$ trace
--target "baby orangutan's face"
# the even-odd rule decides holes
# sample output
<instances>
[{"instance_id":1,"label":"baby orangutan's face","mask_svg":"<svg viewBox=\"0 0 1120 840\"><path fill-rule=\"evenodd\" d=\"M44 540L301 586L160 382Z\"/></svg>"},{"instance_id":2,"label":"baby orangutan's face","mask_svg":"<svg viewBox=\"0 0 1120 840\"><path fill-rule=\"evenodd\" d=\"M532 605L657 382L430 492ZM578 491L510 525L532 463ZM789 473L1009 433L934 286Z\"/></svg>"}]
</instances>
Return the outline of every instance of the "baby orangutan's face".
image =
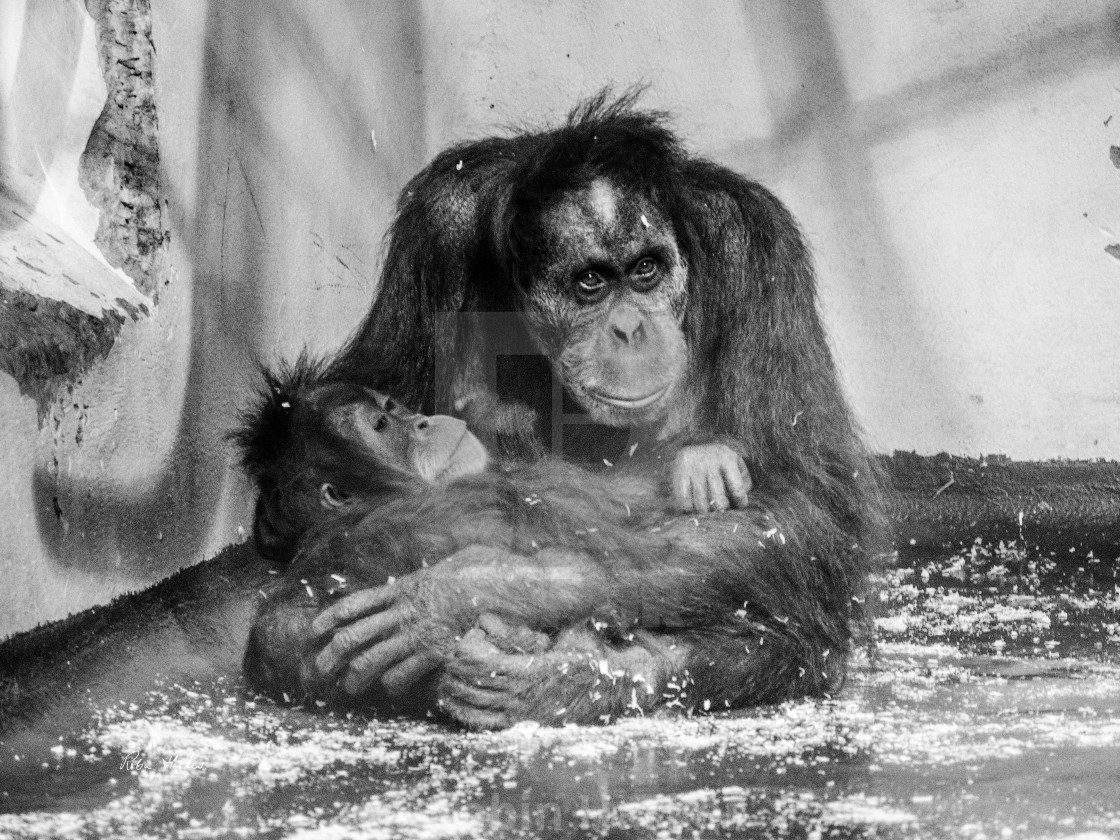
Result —
<instances>
[{"instance_id":1,"label":"baby orangutan's face","mask_svg":"<svg viewBox=\"0 0 1120 840\"><path fill-rule=\"evenodd\" d=\"M388 396L375 391L369 391L370 400L342 407L335 421L338 430L361 441L378 462L410 472L433 484L442 484L461 476L482 473L490 458L483 444L468 430L464 421L445 415L426 416L414 413L401 406Z\"/></svg>"}]
</instances>

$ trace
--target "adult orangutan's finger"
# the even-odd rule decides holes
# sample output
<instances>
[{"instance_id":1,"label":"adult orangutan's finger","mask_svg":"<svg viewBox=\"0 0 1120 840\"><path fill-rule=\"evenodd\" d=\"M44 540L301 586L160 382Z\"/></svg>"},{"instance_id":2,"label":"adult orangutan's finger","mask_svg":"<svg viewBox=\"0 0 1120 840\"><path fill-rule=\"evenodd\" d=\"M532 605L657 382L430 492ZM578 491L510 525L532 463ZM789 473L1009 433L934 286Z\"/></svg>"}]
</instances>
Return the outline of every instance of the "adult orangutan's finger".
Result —
<instances>
[{"instance_id":1,"label":"adult orangutan's finger","mask_svg":"<svg viewBox=\"0 0 1120 840\"><path fill-rule=\"evenodd\" d=\"M707 475L707 484L708 510L721 511L728 509L730 505L725 490L725 481L721 472L717 471Z\"/></svg>"},{"instance_id":2,"label":"adult orangutan's finger","mask_svg":"<svg viewBox=\"0 0 1120 840\"><path fill-rule=\"evenodd\" d=\"M395 591L392 585L378 587L360 590L339 600L326 608L312 621L311 630L316 635L324 635L340 625L345 624L365 616L371 612L384 609L392 603Z\"/></svg>"},{"instance_id":3,"label":"adult orangutan's finger","mask_svg":"<svg viewBox=\"0 0 1120 840\"><path fill-rule=\"evenodd\" d=\"M467 681L452 677L446 677L440 683L439 694L440 700L451 700L480 709L502 709L510 698L507 692L474 685Z\"/></svg>"},{"instance_id":4,"label":"adult orangutan's finger","mask_svg":"<svg viewBox=\"0 0 1120 840\"><path fill-rule=\"evenodd\" d=\"M509 728L513 723L512 717L504 711L483 711L469 704L452 697L439 700L439 707L442 712L470 729L481 730L495 730Z\"/></svg>"},{"instance_id":5,"label":"adult orangutan's finger","mask_svg":"<svg viewBox=\"0 0 1120 840\"><path fill-rule=\"evenodd\" d=\"M416 651L411 640L404 636L397 635L377 644L362 652L350 662L341 685L344 691L352 696L360 695L380 679L389 669L406 659Z\"/></svg>"},{"instance_id":6,"label":"adult orangutan's finger","mask_svg":"<svg viewBox=\"0 0 1120 840\"><path fill-rule=\"evenodd\" d=\"M687 512L693 504L690 477L679 457L673 468L672 487L673 500L677 510Z\"/></svg>"},{"instance_id":7,"label":"adult orangutan's finger","mask_svg":"<svg viewBox=\"0 0 1120 840\"><path fill-rule=\"evenodd\" d=\"M391 636L399 626L402 613L394 608L385 612L381 612L346 625L336 631L328 644L320 651L315 660L316 667L322 675L326 676L334 673L351 660L356 653L383 639Z\"/></svg>"},{"instance_id":8,"label":"adult orangutan's finger","mask_svg":"<svg viewBox=\"0 0 1120 840\"><path fill-rule=\"evenodd\" d=\"M722 470L724 482L734 506L740 508L746 506L751 485L750 475L744 460L740 456L734 465L724 464Z\"/></svg>"},{"instance_id":9,"label":"adult orangutan's finger","mask_svg":"<svg viewBox=\"0 0 1120 840\"><path fill-rule=\"evenodd\" d=\"M694 477L691 484L692 511L698 513L705 513L709 510L706 488L704 482Z\"/></svg>"},{"instance_id":10,"label":"adult orangutan's finger","mask_svg":"<svg viewBox=\"0 0 1120 840\"><path fill-rule=\"evenodd\" d=\"M492 613L484 613L479 616L478 625L494 642L506 652L517 653L538 653L547 650L549 646L549 637L545 634L533 630L523 625L510 625L498 616Z\"/></svg>"},{"instance_id":11,"label":"adult orangutan's finger","mask_svg":"<svg viewBox=\"0 0 1120 840\"><path fill-rule=\"evenodd\" d=\"M390 697L398 697L407 693L422 679L438 668L441 662L441 657L428 650L423 650L410 656L401 662L386 670L381 680L383 688Z\"/></svg>"}]
</instances>

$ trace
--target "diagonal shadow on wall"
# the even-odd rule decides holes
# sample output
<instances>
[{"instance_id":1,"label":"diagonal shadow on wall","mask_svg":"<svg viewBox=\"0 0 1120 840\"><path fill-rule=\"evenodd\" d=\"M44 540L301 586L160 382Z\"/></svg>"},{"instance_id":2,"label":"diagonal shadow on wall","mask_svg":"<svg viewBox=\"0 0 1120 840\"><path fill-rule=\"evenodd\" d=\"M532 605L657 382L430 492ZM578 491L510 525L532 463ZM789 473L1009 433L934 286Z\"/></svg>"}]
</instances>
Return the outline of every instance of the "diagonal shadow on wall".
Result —
<instances>
[{"instance_id":1,"label":"diagonal shadow on wall","mask_svg":"<svg viewBox=\"0 0 1120 840\"><path fill-rule=\"evenodd\" d=\"M878 181L870 153L876 144L933 123L942 124L963 112L984 107L1030 87L1065 78L1085 68L1113 61L1120 53L1120 12L1048 32L968 66L905 85L890 95L855 103L845 82L844 68L826 3L821 0L764 0L749 4L749 21L767 36L757 39L765 83L771 90L777 128L773 136L737 145L727 153L752 162L752 169L764 179L779 175L813 157L822 162L818 183L825 203L837 209L829 221L837 227L837 240L850 243L846 274L856 294L847 296L866 312L844 319L845 323L866 325L862 338L876 357L908 365L908 379L920 383L925 405L937 408L943 428L952 428L969 414L959 402L962 397L939 366L910 284L905 281L904 260L890 239L890 223L875 186ZM885 318L896 325L889 334L909 336L905 354L882 344L887 334L875 326ZM889 403L896 395L878 394L887 404L872 409L872 413L891 412ZM877 300L876 310L866 308Z\"/></svg>"}]
</instances>

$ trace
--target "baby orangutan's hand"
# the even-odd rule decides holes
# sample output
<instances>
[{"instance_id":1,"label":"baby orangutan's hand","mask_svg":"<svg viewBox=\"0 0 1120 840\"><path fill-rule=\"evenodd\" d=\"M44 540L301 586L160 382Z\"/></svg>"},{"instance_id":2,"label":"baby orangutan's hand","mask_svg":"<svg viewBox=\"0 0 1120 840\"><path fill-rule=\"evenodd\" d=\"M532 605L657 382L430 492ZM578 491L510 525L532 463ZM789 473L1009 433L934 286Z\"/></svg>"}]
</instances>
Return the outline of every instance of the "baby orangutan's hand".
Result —
<instances>
[{"instance_id":1,"label":"baby orangutan's hand","mask_svg":"<svg viewBox=\"0 0 1120 840\"><path fill-rule=\"evenodd\" d=\"M745 462L741 456L727 445L720 443L683 446L674 457L671 473L671 485L674 504L683 512L703 513L745 507L752 484L751 478Z\"/></svg>"}]
</instances>

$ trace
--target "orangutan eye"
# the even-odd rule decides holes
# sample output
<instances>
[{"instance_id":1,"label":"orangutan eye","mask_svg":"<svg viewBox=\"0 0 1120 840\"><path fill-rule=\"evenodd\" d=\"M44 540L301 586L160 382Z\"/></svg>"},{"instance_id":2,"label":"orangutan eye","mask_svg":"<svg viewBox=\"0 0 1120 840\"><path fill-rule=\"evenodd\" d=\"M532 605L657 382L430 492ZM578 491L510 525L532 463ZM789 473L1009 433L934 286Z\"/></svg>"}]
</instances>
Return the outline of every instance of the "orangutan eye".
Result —
<instances>
[{"instance_id":1,"label":"orangutan eye","mask_svg":"<svg viewBox=\"0 0 1120 840\"><path fill-rule=\"evenodd\" d=\"M643 257L633 267L631 271L631 281L634 288L640 292L650 292L660 283L661 278L660 265L657 260L652 257Z\"/></svg>"},{"instance_id":2,"label":"orangutan eye","mask_svg":"<svg viewBox=\"0 0 1120 840\"><path fill-rule=\"evenodd\" d=\"M593 299L599 297L605 289L607 285L606 281L599 273L589 270L581 273L577 278L577 288L581 297L588 299Z\"/></svg>"},{"instance_id":3,"label":"orangutan eye","mask_svg":"<svg viewBox=\"0 0 1120 840\"><path fill-rule=\"evenodd\" d=\"M383 414L379 416L379 417L374 426L375 430L379 432L384 430L388 423L387 417Z\"/></svg>"},{"instance_id":4,"label":"orangutan eye","mask_svg":"<svg viewBox=\"0 0 1120 840\"><path fill-rule=\"evenodd\" d=\"M350 498L350 494L341 490L331 483L324 483L320 489L322 503L324 507L330 508L339 507L347 503Z\"/></svg>"},{"instance_id":5,"label":"orangutan eye","mask_svg":"<svg viewBox=\"0 0 1120 840\"><path fill-rule=\"evenodd\" d=\"M391 398L387 398L384 406L384 410L390 413L397 407L395 403Z\"/></svg>"}]
</instances>

